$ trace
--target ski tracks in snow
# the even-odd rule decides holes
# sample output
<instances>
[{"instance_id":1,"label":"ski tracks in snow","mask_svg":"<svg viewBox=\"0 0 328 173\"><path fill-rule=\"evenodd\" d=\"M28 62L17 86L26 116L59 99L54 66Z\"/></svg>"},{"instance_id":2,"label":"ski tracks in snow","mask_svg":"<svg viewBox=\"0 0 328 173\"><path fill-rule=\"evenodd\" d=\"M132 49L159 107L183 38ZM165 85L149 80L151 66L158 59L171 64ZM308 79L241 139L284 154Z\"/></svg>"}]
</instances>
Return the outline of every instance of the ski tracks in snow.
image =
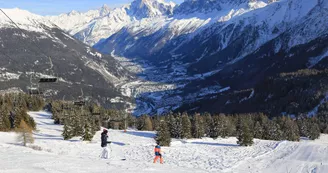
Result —
<instances>
[{"instance_id":1,"label":"ski tracks in snow","mask_svg":"<svg viewBox=\"0 0 328 173\"><path fill-rule=\"evenodd\" d=\"M85 173L101 173L106 172L135 173L151 173L155 172L160 173L175 172L180 173L201 173L205 172L232 173L324 173L328 172L328 135L322 135L320 139L315 141L302 140L302 142L254 140L254 145L250 147L241 147L236 144L236 138L221 138L214 140L210 138L183 140L172 139L171 147L162 147L164 164L153 164L155 142L153 138L155 134L154 132L145 132L130 130L126 132L115 130L109 130L110 151L110 159L106 160L98 158L102 150L100 146L100 135L101 131L96 134L91 142L82 142L79 137L71 139L70 141L64 141L61 136L62 130L62 126L58 125L54 125L50 115L43 112L35 113L29 113L36 121L38 130L34 134L36 139L33 145L41 147L42 151L37 151L30 148L19 146L15 143L16 134L0 132L0 173L68 173L72 172ZM124 162L120 159L126 159Z\"/></svg>"}]
</instances>

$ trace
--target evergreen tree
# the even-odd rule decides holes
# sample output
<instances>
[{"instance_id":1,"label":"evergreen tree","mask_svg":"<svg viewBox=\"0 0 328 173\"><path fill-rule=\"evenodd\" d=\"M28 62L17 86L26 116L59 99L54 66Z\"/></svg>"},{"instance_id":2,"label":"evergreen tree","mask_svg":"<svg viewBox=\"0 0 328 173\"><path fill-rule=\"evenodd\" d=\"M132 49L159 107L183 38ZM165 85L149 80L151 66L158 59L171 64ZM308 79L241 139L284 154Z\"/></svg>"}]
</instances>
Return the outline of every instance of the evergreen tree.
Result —
<instances>
[{"instance_id":1,"label":"evergreen tree","mask_svg":"<svg viewBox=\"0 0 328 173\"><path fill-rule=\"evenodd\" d=\"M251 121L249 116L240 116L238 117L237 130L237 140L238 138L237 144L241 145L242 146L251 146L253 143L253 133L250 128Z\"/></svg>"},{"instance_id":2,"label":"evergreen tree","mask_svg":"<svg viewBox=\"0 0 328 173\"><path fill-rule=\"evenodd\" d=\"M175 129L176 127L175 132L175 138L180 139L182 135L182 127L183 129L182 124L182 117L180 113L179 113L175 115L175 124L176 122Z\"/></svg>"},{"instance_id":3,"label":"evergreen tree","mask_svg":"<svg viewBox=\"0 0 328 173\"><path fill-rule=\"evenodd\" d=\"M188 139L192 137L191 132L191 124L189 116L188 117L187 113L183 113L182 118L181 116L182 122L181 121L182 127L182 129L181 138L185 138Z\"/></svg>"},{"instance_id":4,"label":"evergreen tree","mask_svg":"<svg viewBox=\"0 0 328 173\"><path fill-rule=\"evenodd\" d=\"M71 123L68 117L65 119L65 121L62 135L64 139L64 140L68 140L74 137L72 125L71 127Z\"/></svg>"},{"instance_id":5,"label":"evergreen tree","mask_svg":"<svg viewBox=\"0 0 328 173\"><path fill-rule=\"evenodd\" d=\"M317 116L318 120L319 124L318 122L321 132L327 134L328 132L328 102L327 102L323 104L319 107Z\"/></svg>"},{"instance_id":6,"label":"evergreen tree","mask_svg":"<svg viewBox=\"0 0 328 173\"><path fill-rule=\"evenodd\" d=\"M18 126L17 132L21 133L20 134L19 137L19 141L22 141L23 145L26 146L28 142L29 143L33 143L34 141L33 135L32 133L33 129L26 124L24 120L23 119L20 123L19 128Z\"/></svg>"},{"instance_id":7,"label":"evergreen tree","mask_svg":"<svg viewBox=\"0 0 328 173\"><path fill-rule=\"evenodd\" d=\"M178 138L176 137L180 134L177 134L177 129L176 124L177 126L176 120L172 112L170 112L167 116L167 124L170 132L170 136L173 138Z\"/></svg>"},{"instance_id":8,"label":"evergreen tree","mask_svg":"<svg viewBox=\"0 0 328 173\"><path fill-rule=\"evenodd\" d=\"M268 121L266 125L265 127L264 125L264 130L265 132L263 138L267 140L274 140L278 141L283 140L283 132L280 127L278 123L277 123L275 119L274 120Z\"/></svg>"},{"instance_id":9,"label":"evergreen tree","mask_svg":"<svg viewBox=\"0 0 328 173\"><path fill-rule=\"evenodd\" d=\"M92 118L92 130L95 134L95 132L101 130L100 118L99 117L96 117Z\"/></svg>"},{"instance_id":10,"label":"evergreen tree","mask_svg":"<svg viewBox=\"0 0 328 173\"><path fill-rule=\"evenodd\" d=\"M193 116L192 123L192 136L195 138L201 138L203 137L205 132L204 131L204 124L201 116L199 115L201 114L196 114Z\"/></svg>"},{"instance_id":11,"label":"evergreen tree","mask_svg":"<svg viewBox=\"0 0 328 173\"><path fill-rule=\"evenodd\" d=\"M217 118L217 124L216 122L217 128L217 132L219 137L220 135L223 139L224 138L228 136L233 135L234 127L233 123L232 123L231 119L223 114L220 114Z\"/></svg>"},{"instance_id":12,"label":"evergreen tree","mask_svg":"<svg viewBox=\"0 0 328 173\"><path fill-rule=\"evenodd\" d=\"M0 131L9 131L11 127L11 125L9 117L9 113L7 109L6 110L5 106L1 106L0 113Z\"/></svg>"},{"instance_id":13,"label":"evergreen tree","mask_svg":"<svg viewBox=\"0 0 328 173\"><path fill-rule=\"evenodd\" d=\"M254 138L261 139L265 139L263 138L264 134L264 129L260 123L259 121L256 121L254 128Z\"/></svg>"},{"instance_id":14,"label":"evergreen tree","mask_svg":"<svg viewBox=\"0 0 328 173\"><path fill-rule=\"evenodd\" d=\"M280 124L281 129L283 132L284 139L291 141L299 141L300 137L299 129L296 122L295 122L291 119L288 117L281 117L281 126Z\"/></svg>"},{"instance_id":15,"label":"evergreen tree","mask_svg":"<svg viewBox=\"0 0 328 173\"><path fill-rule=\"evenodd\" d=\"M73 126L72 131L74 136L82 136L84 134L83 127L82 113L81 110L75 110L72 115L73 115L70 119L71 123L72 121Z\"/></svg>"},{"instance_id":16,"label":"evergreen tree","mask_svg":"<svg viewBox=\"0 0 328 173\"><path fill-rule=\"evenodd\" d=\"M170 146L171 140L170 133L166 122L165 121L161 121L160 124L159 130L157 132L156 137L155 139L158 144L162 146Z\"/></svg>"},{"instance_id":17,"label":"evergreen tree","mask_svg":"<svg viewBox=\"0 0 328 173\"><path fill-rule=\"evenodd\" d=\"M94 134L91 126L89 121L86 121L85 125L84 126L84 133L82 137L83 140L86 141L91 141L93 137L93 133Z\"/></svg>"},{"instance_id":18,"label":"evergreen tree","mask_svg":"<svg viewBox=\"0 0 328 173\"><path fill-rule=\"evenodd\" d=\"M300 136L304 137L308 137L309 135L309 124L307 118L299 117L297 120L297 124L299 128Z\"/></svg>"},{"instance_id":19,"label":"evergreen tree","mask_svg":"<svg viewBox=\"0 0 328 173\"><path fill-rule=\"evenodd\" d=\"M211 130L210 137L215 139L218 138L219 134L219 127L218 129L219 125L219 122L220 120L218 115L214 115L213 117L213 121L210 128L211 128Z\"/></svg>"},{"instance_id":20,"label":"evergreen tree","mask_svg":"<svg viewBox=\"0 0 328 173\"><path fill-rule=\"evenodd\" d=\"M210 137L211 131L211 127L212 127L214 122L213 121L212 117L209 113L205 113L203 116L204 122L204 129L205 135L206 137Z\"/></svg>"},{"instance_id":21,"label":"evergreen tree","mask_svg":"<svg viewBox=\"0 0 328 173\"><path fill-rule=\"evenodd\" d=\"M308 135L309 139L314 140L319 138L320 136L320 129L316 119L314 118L308 120L309 122L309 128L308 128L309 130Z\"/></svg>"}]
</instances>

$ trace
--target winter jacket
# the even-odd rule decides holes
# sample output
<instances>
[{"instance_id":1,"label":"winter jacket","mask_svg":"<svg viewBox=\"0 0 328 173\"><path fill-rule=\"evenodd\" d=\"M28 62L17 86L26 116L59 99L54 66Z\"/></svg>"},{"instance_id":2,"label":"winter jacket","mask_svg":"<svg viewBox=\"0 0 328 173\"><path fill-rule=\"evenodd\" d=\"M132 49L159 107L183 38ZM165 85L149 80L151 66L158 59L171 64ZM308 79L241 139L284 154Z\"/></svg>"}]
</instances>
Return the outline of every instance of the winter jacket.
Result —
<instances>
[{"instance_id":1,"label":"winter jacket","mask_svg":"<svg viewBox=\"0 0 328 173\"><path fill-rule=\"evenodd\" d=\"M107 147L107 142L108 144L107 140L108 136L107 134L103 132L101 135L101 147Z\"/></svg>"},{"instance_id":2,"label":"winter jacket","mask_svg":"<svg viewBox=\"0 0 328 173\"><path fill-rule=\"evenodd\" d=\"M156 145L154 150L155 152L155 156L161 156L161 148L158 144L157 147Z\"/></svg>"}]
</instances>

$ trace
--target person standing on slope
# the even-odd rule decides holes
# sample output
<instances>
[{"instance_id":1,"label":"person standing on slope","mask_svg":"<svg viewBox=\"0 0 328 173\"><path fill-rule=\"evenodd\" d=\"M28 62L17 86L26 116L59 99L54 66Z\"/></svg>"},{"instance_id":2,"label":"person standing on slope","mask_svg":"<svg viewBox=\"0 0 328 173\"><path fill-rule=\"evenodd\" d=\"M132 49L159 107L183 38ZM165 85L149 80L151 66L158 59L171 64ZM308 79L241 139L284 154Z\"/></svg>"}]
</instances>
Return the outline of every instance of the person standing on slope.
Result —
<instances>
[{"instance_id":1,"label":"person standing on slope","mask_svg":"<svg viewBox=\"0 0 328 173\"><path fill-rule=\"evenodd\" d=\"M105 128L101 134L101 146L103 149L101 156L101 158L108 159L108 153L107 144L108 144L112 143L107 141L108 137L108 132Z\"/></svg>"},{"instance_id":2,"label":"person standing on slope","mask_svg":"<svg viewBox=\"0 0 328 173\"><path fill-rule=\"evenodd\" d=\"M161 151L161 147L157 142L157 145L156 145L154 150L155 154L154 162L152 163L156 163L158 159L160 159L160 163L163 164L163 160Z\"/></svg>"}]
</instances>

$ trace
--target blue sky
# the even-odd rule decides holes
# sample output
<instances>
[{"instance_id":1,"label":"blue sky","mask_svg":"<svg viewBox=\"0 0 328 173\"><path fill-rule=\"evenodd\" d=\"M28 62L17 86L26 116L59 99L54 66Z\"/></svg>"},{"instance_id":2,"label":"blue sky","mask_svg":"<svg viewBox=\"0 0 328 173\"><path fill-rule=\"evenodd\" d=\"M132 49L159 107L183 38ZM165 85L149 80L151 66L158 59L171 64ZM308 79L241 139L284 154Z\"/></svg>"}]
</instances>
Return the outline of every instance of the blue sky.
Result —
<instances>
[{"instance_id":1,"label":"blue sky","mask_svg":"<svg viewBox=\"0 0 328 173\"><path fill-rule=\"evenodd\" d=\"M27 10L33 13L35 13L41 15L58 15L58 14L70 12L70 11L75 10L84 12L91 9L96 9L100 7L104 4L106 4L112 8L121 6L121 5L130 3L133 0L0 0L0 8L15 8L17 7L21 9ZM171 0L174 2L179 3L183 2L183 0Z\"/></svg>"}]
</instances>

